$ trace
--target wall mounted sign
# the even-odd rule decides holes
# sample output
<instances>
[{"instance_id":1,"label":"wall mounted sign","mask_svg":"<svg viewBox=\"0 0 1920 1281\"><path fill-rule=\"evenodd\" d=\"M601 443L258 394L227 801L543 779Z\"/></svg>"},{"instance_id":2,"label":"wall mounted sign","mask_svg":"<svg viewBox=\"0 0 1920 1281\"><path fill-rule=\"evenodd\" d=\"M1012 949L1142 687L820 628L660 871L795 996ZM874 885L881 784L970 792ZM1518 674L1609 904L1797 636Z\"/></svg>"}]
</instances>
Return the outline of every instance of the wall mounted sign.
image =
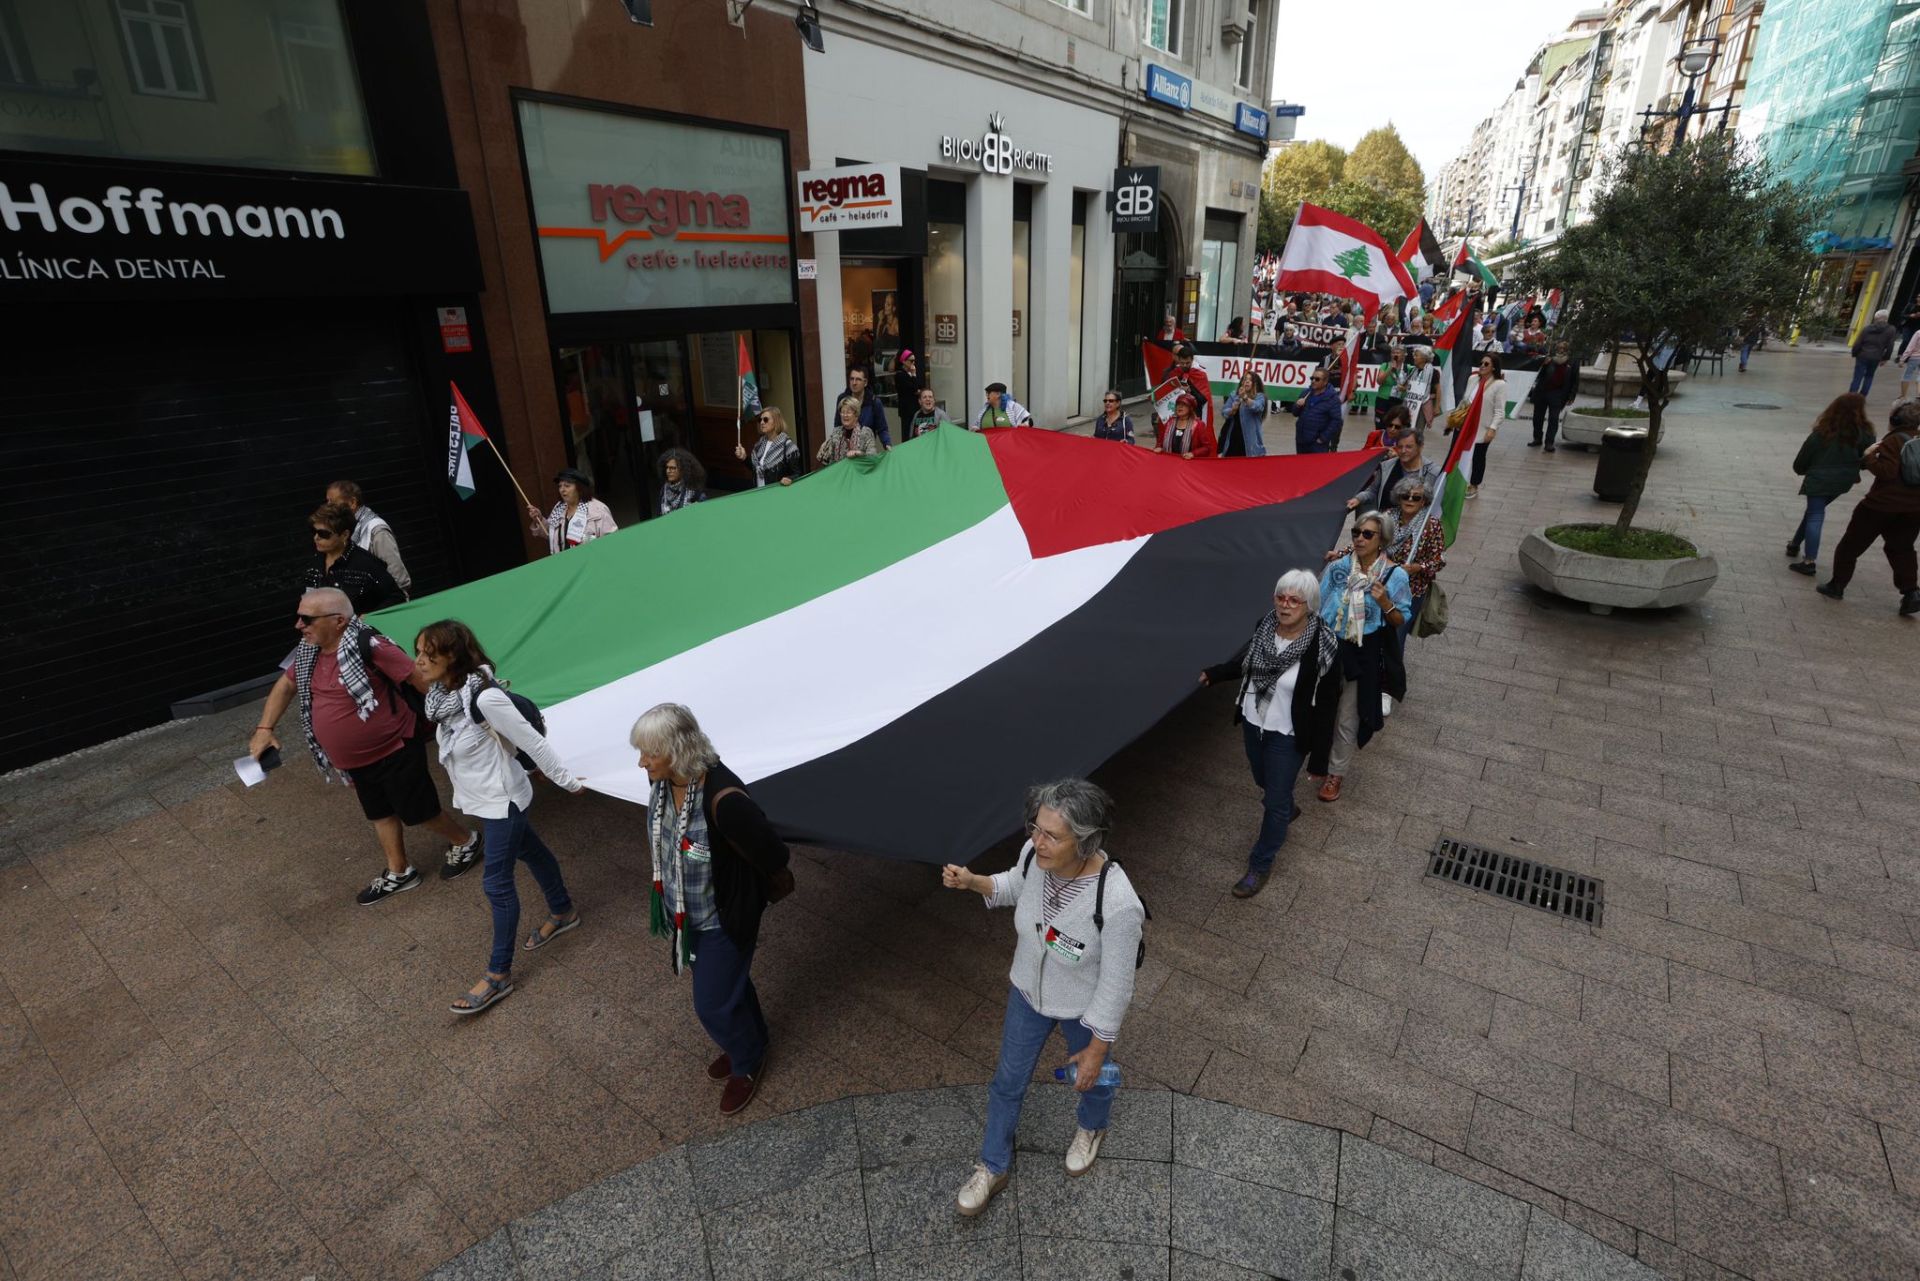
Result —
<instances>
[{"instance_id":1,"label":"wall mounted sign","mask_svg":"<svg viewBox=\"0 0 1920 1281\"><path fill-rule=\"evenodd\" d=\"M1183 110L1191 109L1193 95L1193 81L1188 77L1169 70L1156 64L1149 63L1145 65L1146 75L1144 86L1145 94L1148 99Z\"/></svg>"},{"instance_id":2,"label":"wall mounted sign","mask_svg":"<svg viewBox=\"0 0 1920 1281\"><path fill-rule=\"evenodd\" d=\"M438 324L444 354L455 354L472 352L473 348L466 307L461 306L437 307Z\"/></svg>"},{"instance_id":3,"label":"wall mounted sign","mask_svg":"<svg viewBox=\"0 0 1920 1281\"><path fill-rule=\"evenodd\" d=\"M936 313L934 317L934 341L939 344L956 344L959 340L958 314Z\"/></svg>"},{"instance_id":4,"label":"wall mounted sign","mask_svg":"<svg viewBox=\"0 0 1920 1281\"><path fill-rule=\"evenodd\" d=\"M1051 154L1018 147L1006 130L1004 115L990 112L987 132L979 138L944 135L940 138L940 154L942 159L968 164L978 164L984 172L992 174L1012 174L1016 169L1032 172L1052 173L1054 160Z\"/></svg>"},{"instance_id":5,"label":"wall mounted sign","mask_svg":"<svg viewBox=\"0 0 1920 1281\"><path fill-rule=\"evenodd\" d=\"M794 299L785 149L773 135L520 99L517 108L549 309L555 313L791 303Z\"/></svg>"},{"instance_id":6,"label":"wall mounted sign","mask_svg":"<svg viewBox=\"0 0 1920 1281\"><path fill-rule=\"evenodd\" d=\"M837 231L846 228L865 228L903 225L901 170L898 165L863 165L801 172L797 177L801 232Z\"/></svg>"},{"instance_id":7,"label":"wall mounted sign","mask_svg":"<svg viewBox=\"0 0 1920 1281\"><path fill-rule=\"evenodd\" d=\"M1114 195L1112 227L1113 232L1152 232L1157 229L1159 216L1158 197L1160 170L1158 166L1131 166L1115 170L1112 182Z\"/></svg>"},{"instance_id":8,"label":"wall mounted sign","mask_svg":"<svg viewBox=\"0 0 1920 1281\"><path fill-rule=\"evenodd\" d=\"M1268 137L1268 117L1266 112L1244 103L1237 103L1234 126L1237 131L1264 140Z\"/></svg>"}]
</instances>

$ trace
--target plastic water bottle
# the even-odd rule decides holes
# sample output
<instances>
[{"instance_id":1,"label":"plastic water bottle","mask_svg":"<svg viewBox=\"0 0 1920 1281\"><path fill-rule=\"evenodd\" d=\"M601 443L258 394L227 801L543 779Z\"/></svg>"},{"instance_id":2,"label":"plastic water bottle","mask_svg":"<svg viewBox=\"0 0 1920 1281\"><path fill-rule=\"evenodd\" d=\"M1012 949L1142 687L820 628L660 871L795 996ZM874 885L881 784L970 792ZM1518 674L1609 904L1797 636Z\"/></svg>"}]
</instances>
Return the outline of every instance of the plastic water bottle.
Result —
<instances>
[{"instance_id":1,"label":"plastic water bottle","mask_svg":"<svg viewBox=\"0 0 1920 1281\"><path fill-rule=\"evenodd\" d=\"M1108 1060L1102 1068L1096 1080L1096 1086L1118 1086L1121 1081L1121 1068L1115 1061ZM1077 1084L1078 1062L1070 1062L1066 1067L1055 1069L1054 1076L1056 1080L1070 1084Z\"/></svg>"}]
</instances>

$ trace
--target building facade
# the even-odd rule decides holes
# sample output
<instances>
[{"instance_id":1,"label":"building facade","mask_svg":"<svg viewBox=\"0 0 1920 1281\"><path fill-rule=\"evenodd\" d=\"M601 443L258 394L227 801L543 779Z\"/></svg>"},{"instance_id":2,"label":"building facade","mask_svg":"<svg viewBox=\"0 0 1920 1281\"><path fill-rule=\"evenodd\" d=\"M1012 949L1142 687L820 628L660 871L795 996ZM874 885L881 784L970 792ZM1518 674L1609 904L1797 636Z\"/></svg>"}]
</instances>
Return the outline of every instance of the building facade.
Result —
<instances>
[{"instance_id":1,"label":"building facade","mask_svg":"<svg viewBox=\"0 0 1920 1281\"><path fill-rule=\"evenodd\" d=\"M482 413L495 410L472 215L455 166L426 13L419 0L288 0L273 4L198 4L180 0L73 0L0 6L0 305L11 319L0 389L0 510L9 623L0 679L0 770L28 763L166 719L176 705L201 705L271 674L295 641L292 615L312 546L306 518L332 480L355 479L397 534L418 594L517 559L513 503L497 493L462 504L445 481L449 384L457 382Z\"/></svg>"}]
</instances>

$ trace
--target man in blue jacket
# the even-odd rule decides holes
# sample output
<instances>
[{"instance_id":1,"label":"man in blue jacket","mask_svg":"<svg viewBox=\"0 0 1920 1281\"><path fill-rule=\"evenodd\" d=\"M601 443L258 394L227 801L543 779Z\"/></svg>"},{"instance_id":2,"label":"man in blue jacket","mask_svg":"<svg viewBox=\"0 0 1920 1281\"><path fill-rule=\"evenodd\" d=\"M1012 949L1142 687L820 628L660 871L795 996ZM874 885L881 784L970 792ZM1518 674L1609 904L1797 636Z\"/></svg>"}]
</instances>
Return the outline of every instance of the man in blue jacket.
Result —
<instances>
[{"instance_id":1,"label":"man in blue jacket","mask_svg":"<svg viewBox=\"0 0 1920 1281\"><path fill-rule=\"evenodd\" d=\"M841 394L842 398L851 397L860 402L859 423L871 429L884 449L892 448L887 418L884 408L877 394L870 388L867 371L863 366L851 366L847 372L847 386Z\"/></svg>"},{"instance_id":2,"label":"man in blue jacket","mask_svg":"<svg viewBox=\"0 0 1920 1281\"><path fill-rule=\"evenodd\" d=\"M1308 392L1285 406L1287 412L1296 416L1296 452L1302 454L1330 452L1335 448L1344 420L1339 392L1330 385L1328 370L1318 367L1312 372Z\"/></svg>"}]
</instances>

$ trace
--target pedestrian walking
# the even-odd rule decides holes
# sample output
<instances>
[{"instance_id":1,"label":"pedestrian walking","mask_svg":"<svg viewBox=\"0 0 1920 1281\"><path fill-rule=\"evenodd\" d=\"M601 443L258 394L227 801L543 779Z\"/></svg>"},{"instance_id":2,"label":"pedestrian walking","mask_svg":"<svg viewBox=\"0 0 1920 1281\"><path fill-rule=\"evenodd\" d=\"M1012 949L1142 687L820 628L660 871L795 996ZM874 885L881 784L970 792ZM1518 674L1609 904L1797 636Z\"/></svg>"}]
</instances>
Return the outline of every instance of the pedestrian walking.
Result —
<instances>
[{"instance_id":1,"label":"pedestrian walking","mask_svg":"<svg viewBox=\"0 0 1920 1281\"><path fill-rule=\"evenodd\" d=\"M1318 616L1320 596L1316 575L1296 568L1281 575L1275 585L1271 608L1256 624L1251 638L1230 661L1205 669L1199 677L1203 687L1237 678L1234 720L1242 729L1243 743L1255 785L1262 789L1263 818L1249 854L1246 873L1230 889L1234 897L1247 898L1259 893L1268 879L1293 820L1301 815L1293 793L1303 766L1324 776L1340 699L1337 638Z\"/></svg>"},{"instance_id":2,"label":"pedestrian walking","mask_svg":"<svg viewBox=\"0 0 1920 1281\"><path fill-rule=\"evenodd\" d=\"M402 558L393 532L389 524L364 504L362 488L353 480L338 480L327 486L325 502L345 504L354 514L355 522L352 538L354 545L372 553L382 561L403 594L410 595L412 580Z\"/></svg>"},{"instance_id":3,"label":"pedestrian walking","mask_svg":"<svg viewBox=\"0 0 1920 1281\"><path fill-rule=\"evenodd\" d=\"M301 641L269 693L247 750L257 761L267 750L280 751L275 727L289 705L297 704L307 748L324 777L350 785L382 848L387 868L357 895L360 905L370 905L418 886L421 877L406 855L404 827L423 826L449 842L441 871L442 880L456 877L472 866L480 848L480 834L469 831L442 805L426 764L423 735L408 692L424 697L427 682L404 651L358 620L345 593L336 588L317 588L302 596L295 622Z\"/></svg>"},{"instance_id":4,"label":"pedestrian walking","mask_svg":"<svg viewBox=\"0 0 1920 1281\"><path fill-rule=\"evenodd\" d=\"M649 931L669 941L672 972L692 971L692 996L696 1015L721 1052L706 1068L708 1078L723 1084L719 1111L730 1116L750 1104L764 1075L770 1034L750 973L765 907L792 891L789 852L739 778L724 763L688 707L664 702L643 713L632 726L629 738L652 785L647 819L652 866Z\"/></svg>"},{"instance_id":5,"label":"pedestrian walking","mask_svg":"<svg viewBox=\"0 0 1920 1281\"><path fill-rule=\"evenodd\" d=\"M1397 390L1407 409L1415 431L1423 437L1433 420L1435 410L1434 393L1436 389L1437 367L1431 363L1431 347L1425 343L1412 346L1409 358L1412 364L1398 383Z\"/></svg>"},{"instance_id":6,"label":"pedestrian walking","mask_svg":"<svg viewBox=\"0 0 1920 1281\"><path fill-rule=\"evenodd\" d=\"M1390 346L1388 360L1381 369L1374 402L1375 429L1384 435L1389 416L1397 410L1405 410L1403 387L1410 371L1407 352L1404 346L1395 343Z\"/></svg>"},{"instance_id":7,"label":"pedestrian walking","mask_svg":"<svg viewBox=\"0 0 1920 1281\"><path fill-rule=\"evenodd\" d=\"M1916 331L1910 340L1906 342L1899 356L1902 368L1898 399L1902 401L1913 399L1920 394L1920 331Z\"/></svg>"},{"instance_id":8,"label":"pedestrian walking","mask_svg":"<svg viewBox=\"0 0 1920 1281\"><path fill-rule=\"evenodd\" d=\"M1501 371L1501 358L1496 352L1481 353L1476 373L1477 388L1469 403L1478 400L1479 414L1473 448L1469 483L1466 498L1476 498L1485 474L1487 453L1496 439L1498 428L1506 413L1506 384ZM1450 426L1443 429L1443 434L1450 435L1454 429Z\"/></svg>"},{"instance_id":9,"label":"pedestrian walking","mask_svg":"<svg viewBox=\"0 0 1920 1281\"><path fill-rule=\"evenodd\" d=\"M851 397L843 397L837 404L837 427L829 429L816 455L816 462L823 467L850 457L877 455L881 450L880 442L871 429L860 422L858 401Z\"/></svg>"},{"instance_id":10,"label":"pedestrian walking","mask_svg":"<svg viewBox=\"0 0 1920 1281\"><path fill-rule=\"evenodd\" d=\"M1339 641L1338 661L1343 684L1326 774L1317 798L1330 803L1339 800L1354 753L1384 726L1384 699L1404 697L1405 676L1398 630L1411 614L1411 587L1408 573L1384 554L1398 533L1396 517L1386 511L1368 511L1355 522L1352 553L1329 564L1322 574L1320 615Z\"/></svg>"},{"instance_id":11,"label":"pedestrian walking","mask_svg":"<svg viewBox=\"0 0 1920 1281\"><path fill-rule=\"evenodd\" d=\"M1330 386L1326 367L1317 367L1311 372L1308 392L1285 405L1286 412L1296 417L1296 453L1305 454L1330 452L1335 446L1343 425L1339 393Z\"/></svg>"},{"instance_id":12,"label":"pedestrian walking","mask_svg":"<svg viewBox=\"0 0 1920 1281\"><path fill-rule=\"evenodd\" d=\"M661 485L659 493L659 511L662 515L707 500L705 466L689 451L678 446L663 451L656 465Z\"/></svg>"},{"instance_id":13,"label":"pedestrian walking","mask_svg":"<svg viewBox=\"0 0 1920 1281\"><path fill-rule=\"evenodd\" d=\"M744 445L736 445L735 457L750 464L754 474L756 488L763 488L771 484L790 486L801 474L802 457L799 448L787 431L783 412L775 406L764 406L756 418L756 426L759 434L750 452Z\"/></svg>"},{"instance_id":14,"label":"pedestrian walking","mask_svg":"<svg viewBox=\"0 0 1920 1281\"><path fill-rule=\"evenodd\" d=\"M1532 437L1528 447L1542 447L1544 423L1544 452L1556 452L1555 440L1559 429L1561 415L1578 392L1579 370L1571 363L1568 343L1555 343L1551 360L1542 367L1528 393L1527 399L1532 405Z\"/></svg>"},{"instance_id":15,"label":"pedestrian walking","mask_svg":"<svg viewBox=\"0 0 1920 1281\"><path fill-rule=\"evenodd\" d=\"M1864 396L1853 392L1838 396L1819 416L1791 464L1794 474L1804 477L1798 491L1805 499L1805 511L1787 545L1791 571L1815 576L1826 510L1832 500L1847 493L1858 482L1867 449L1873 444L1874 435Z\"/></svg>"},{"instance_id":16,"label":"pedestrian walking","mask_svg":"<svg viewBox=\"0 0 1920 1281\"><path fill-rule=\"evenodd\" d=\"M555 482L559 500L545 517L530 503L526 509L530 519L530 533L547 536L549 554L556 554L617 531L618 527L609 508L594 496L594 483L585 472L567 467L556 473Z\"/></svg>"},{"instance_id":17,"label":"pedestrian walking","mask_svg":"<svg viewBox=\"0 0 1920 1281\"><path fill-rule=\"evenodd\" d=\"M1899 346L1899 333L1889 322L1889 312L1883 309L1875 312L1871 322L1862 329L1851 349L1854 360L1854 370L1848 391L1869 396L1877 367L1891 358Z\"/></svg>"},{"instance_id":18,"label":"pedestrian walking","mask_svg":"<svg viewBox=\"0 0 1920 1281\"><path fill-rule=\"evenodd\" d=\"M877 393L871 388L868 370L862 365L850 365L847 372L847 385L840 394L840 401L852 397L858 407L857 416L860 423L872 431L881 448L890 450L892 443L886 413Z\"/></svg>"},{"instance_id":19,"label":"pedestrian walking","mask_svg":"<svg viewBox=\"0 0 1920 1281\"><path fill-rule=\"evenodd\" d=\"M978 429L998 427L1026 427L1032 424L1031 416L1027 409L1011 396L1005 383L997 381L986 386L984 406L973 424Z\"/></svg>"},{"instance_id":20,"label":"pedestrian walking","mask_svg":"<svg viewBox=\"0 0 1920 1281\"><path fill-rule=\"evenodd\" d=\"M1219 437L1219 457L1262 457L1267 453L1262 429L1269 408L1263 384L1257 374L1250 371L1242 375L1236 390L1222 407Z\"/></svg>"},{"instance_id":21,"label":"pedestrian walking","mask_svg":"<svg viewBox=\"0 0 1920 1281\"><path fill-rule=\"evenodd\" d=\"M355 515L344 503L324 503L308 517L313 553L302 578L302 586L308 590L325 587L337 588L346 594L356 616L405 602L406 596L381 560L371 552L352 543Z\"/></svg>"},{"instance_id":22,"label":"pedestrian walking","mask_svg":"<svg viewBox=\"0 0 1920 1281\"><path fill-rule=\"evenodd\" d=\"M1394 542L1387 550L1386 557L1407 571L1411 604L1398 629L1403 644L1421 614L1435 578L1444 565L1445 542L1443 524L1431 517L1431 501L1437 490L1428 484L1426 476L1418 474L1400 479L1392 486L1390 500L1398 527ZM1329 563L1351 554L1352 543L1327 553Z\"/></svg>"},{"instance_id":23,"label":"pedestrian walking","mask_svg":"<svg viewBox=\"0 0 1920 1281\"><path fill-rule=\"evenodd\" d=\"M1120 441L1131 444L1135 441L1135 427L1130 416L1123 411L1121 398L1117 390L1109 389L1103 396L1101 413L1095 418L1093 432L1095 438Z\"/></svg>"},{"instance_id":24,"label":"pedestrian walking","mask_svg":"<svg viewBox=\"0 0 1920 1281\"><path fill-rule=\"evenodd\" d=\"M1417 479L1428 494L1437 493L1442 480L1442 464L1424 458L1423 446L1416 432L1408 430L1399 434L1391 448L1393 452L1379 461L1361 489L1346 503L1347 511L1387 509L1392 505L1396 486L1405 478Z\"/></svg>"},{"instance_id":25,"label":"pedestrian walking","mask_svg":"<svg viewBox=\"0 0 1920 1281\"><path fill-rule=\"evenodd\" d=\"M1197 416L1199 406L1195 397L1188 393L1182 393L1177 399L1173 417L1162 430L1154 452L1175 455L1186 459L1211 458L1217 456L1217 443L1207 422Z\"/></svg>"},{"instance_id":26,"label":"pedestrian walking","mask_svg":"<svg viewBox=\"0 0 1920 1281\"><path fill-rule=\"evenodd\" d=\"M439 758L452 786L455 807L482 822L484 841L483 888L492 913L492 945L484 978L451 1002L452 1013L472 1016L513 992L512 969L515 949L534 951L581 924L555 857L528 820L534 789L516 754L523 753L548 779L571 794L581 792L584 782L568 770L542 733L525 716L497 677L493 664L469 626L456 620L443 620L423 627L414 640L414 667L427 685L423 711L435 730ZM514 869L524 862L541 890L548 908L548 917L519 943L520 905Z\"/></svg>"},{"instance_id":27,"label":"pedestrian walking","mask_svg":"<svg viewBox=\"0 0 1920 1281\"><path fill-rule=\"evenodd\" d=\"M975 1169L957 1194L958 1211L968 1217L979 1214L1008 1183L1016 1131L1026 1092L1047 1040L1057 1026L1065 1040L1077 1093L1076 1130L1066 1153L1067 1174L1084 1175L1098 1156L1118 1086L1117 1073L1103 1075L1132 996L1146 910L1125 873L1104 849L1111 827L1111 800L1103 790L1082 779L1066 779L1032 788L1026 806L1028 839L1011 869L986 877L951 863L942 869L943 885L982 894L989 908L1012 907L1016 942L998 1063L990 1085L985 1132Z\"/></svg>"},{"instance_id":28,"label":"pedestrian walking","mask_svg":"<svg viewBox=\"0 0 1920 1281\"><path fill-rule=\"evenodd\" d=\"M1835 550L1833 571L1829 581L1816 587L1820 594L1840 600L1852 577L1857 559L1878 538L1891 568L1896 589L1902 594L1897 611L1902 615L1920 614L1920 567L1917 563L1916 540L1920 538L1920 402L1909 402L1894 408L1888 434L1866 452L1864 463L1875 479L1856 506L1847 528Z\"/></svg>"},{"instance_id":29,"label":"pedestrian walking","mask_svg":"<svg viewBox=\"0 0 1920 1281\"><path fill-rule=\"evenodd\" d=\"M1764 319L1757 316L1750 316L1742 323L1741 332L1738 372L1747 372L1751 353L1763 341L1765 329Z\"/></svg>"}]
</instances>

